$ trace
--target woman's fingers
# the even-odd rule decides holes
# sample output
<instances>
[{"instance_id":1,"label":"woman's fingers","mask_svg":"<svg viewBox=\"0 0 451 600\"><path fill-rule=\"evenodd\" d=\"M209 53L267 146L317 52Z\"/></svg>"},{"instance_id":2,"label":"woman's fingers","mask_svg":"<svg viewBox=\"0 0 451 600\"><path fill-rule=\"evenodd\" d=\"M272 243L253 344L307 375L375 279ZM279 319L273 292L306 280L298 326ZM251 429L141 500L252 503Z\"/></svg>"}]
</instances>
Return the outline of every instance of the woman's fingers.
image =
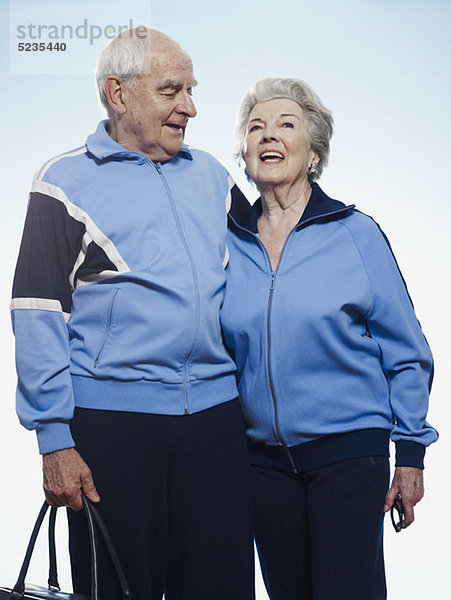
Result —
<instances>
[{"instance_id":1,"label":"woman's fingers","mask_svg":"<svg viewBox=\"0 0 451 600\"><path fill-rule=\"evenodd\" d=\"M415 518L414 513L414 507L422 498L424 494L423 473L421 469L413 467L397 467L393 479L390 489L386 496L384 510L386 512L390 510L397 496L400 495L404 511L404 517L402 527L405 528L412 524Z\"/></svg>"}]
</instances>

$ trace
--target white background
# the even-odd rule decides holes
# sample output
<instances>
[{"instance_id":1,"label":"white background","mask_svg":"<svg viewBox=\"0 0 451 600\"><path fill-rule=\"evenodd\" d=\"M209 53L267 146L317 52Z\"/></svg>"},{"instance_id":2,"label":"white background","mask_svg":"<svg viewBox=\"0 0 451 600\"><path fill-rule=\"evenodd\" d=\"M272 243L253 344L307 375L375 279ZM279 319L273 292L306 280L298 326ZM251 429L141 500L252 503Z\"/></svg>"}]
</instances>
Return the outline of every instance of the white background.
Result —
<instances>
[{"instance_id":1,"label":"white background","mask_svg":"<svg viewBox=\"0 0 451 600\"><path fill-rule=\"evenodd\" d=\"M329 167L319 182L328 194L374 216L388 235L412 295L418 316L436 357L436 376L428 419L441 433L440 441L426 453L426 496L417 509L417 522L408 530L396 536L387 521L385 541L390 598L404 600L444 599L449 597L451 564L449 511L450 433L449 269L450 195L450 49L451 6L446 0L325 0L315 3L303 0L204 2L200 0L153 0L150 24L169 33L191 52L199 85L194 92L199 115L188 127L187 142L210 151L224 163L251 199L256 197L232 157L232 133L236 109L248 86L263 76L295 76L307 80L333 112L336 124ZM2 89L1 229L0 322L2 345L2 392L0 406L0 585L14 582L29 534L42 499L40 460L34 434L21 429L14 413L15 378L9 312L10 289L23 223L29 186L36 169L50 156L80 145L103 116L96 99L92 76L67 70L67 74L11 74L9 58L10 34L7 0L0 0L0 62ZM45 583L45 556L38 557L29 579ZM97 0L96 5L105 25L112 21L107 2ZM42 22L51 22L52 2L39 2ZM63 583L69 583L68 568L61 566ZM267 598L259 578L258 600ZM65 2L74 9L76 1ZM60 546L65 546L64 532Z\"/></svg>"}]
</instances>

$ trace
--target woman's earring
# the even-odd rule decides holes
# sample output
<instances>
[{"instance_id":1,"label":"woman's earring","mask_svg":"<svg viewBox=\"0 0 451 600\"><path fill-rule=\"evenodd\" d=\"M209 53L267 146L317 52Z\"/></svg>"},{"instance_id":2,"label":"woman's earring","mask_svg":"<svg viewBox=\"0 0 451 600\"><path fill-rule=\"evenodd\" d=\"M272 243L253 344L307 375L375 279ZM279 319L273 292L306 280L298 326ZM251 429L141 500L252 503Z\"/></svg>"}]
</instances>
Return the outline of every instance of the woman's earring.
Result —
<instances>
[{"instance_id":1,"label":"woman's earring","mask_svg":"<svg viewBox=\"0 0 451 600\"><path fill-rule=\"evenodd\" d=\"M312 163L309 167L308 172L313 175L315 173L316 173L317 168L317 164L316 163Z\"/></svg>"}]
</instances>

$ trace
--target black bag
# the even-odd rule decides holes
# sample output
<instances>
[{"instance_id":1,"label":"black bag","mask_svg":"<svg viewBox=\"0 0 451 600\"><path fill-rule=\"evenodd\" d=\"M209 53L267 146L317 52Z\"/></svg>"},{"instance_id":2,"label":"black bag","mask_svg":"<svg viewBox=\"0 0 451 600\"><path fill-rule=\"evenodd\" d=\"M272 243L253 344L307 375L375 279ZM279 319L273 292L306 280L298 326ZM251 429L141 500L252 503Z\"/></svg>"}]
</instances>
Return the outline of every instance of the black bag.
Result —
<instances>
[{"instance_id":1,"label":"black bag","mask_svg":"<svg viewBox=\"0 0 451 600\"><path fill-rule=\"evenodd\" d=\"M48 588L25 584L25 579L37 537L49 505L45 501L35 524L17 582L13 588L9 588L0 586L0 600L99 600L98 592L97 543L96 527L100 531L110 556L120 584L123 600L134 600L108 533L97 511L82 493L85 512L87 518L91 550L91 564L92 580L91 595L88 597L84 595L61 592L58 581L55 540L55 531L56 507L51 507L48 536L49 546L49 569Z\"/></svg>"}]
</instances>

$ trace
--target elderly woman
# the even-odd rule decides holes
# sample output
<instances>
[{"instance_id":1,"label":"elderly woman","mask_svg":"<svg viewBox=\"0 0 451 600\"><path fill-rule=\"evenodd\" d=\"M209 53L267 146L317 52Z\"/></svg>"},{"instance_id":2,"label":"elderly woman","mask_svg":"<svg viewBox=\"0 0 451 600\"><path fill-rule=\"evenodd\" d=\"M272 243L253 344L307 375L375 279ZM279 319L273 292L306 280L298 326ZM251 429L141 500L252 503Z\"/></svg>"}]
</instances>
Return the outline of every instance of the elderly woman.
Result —
<instances>
[{"instance_id":1,"label":"elderly woman","mask_svg":"<svg viewBox=\"0 0 451 600\"><path fill-rule=\"evenodd\" d=\"M404 528L414 520L413 508L423 495L422 469L425 447L436 440L437 432L425 421L433 361L387 238L369 216L326 195L316 182L327 162L333 119L314 92L302 81L291 79L265 79L258 82L243 100L238 122L239 156L245 160L247 175L257 185L262 197L249 209L234 210L231 215L227 288L222 317L225 339L234 356L252 458L255 513L255 534L264 580L271 600L341 599L376 600L386 598L382 537L383 515L400 495L405 509ZM389 492L389 438L396 444L396 468Z\"/></svg>"}]
</instances>

